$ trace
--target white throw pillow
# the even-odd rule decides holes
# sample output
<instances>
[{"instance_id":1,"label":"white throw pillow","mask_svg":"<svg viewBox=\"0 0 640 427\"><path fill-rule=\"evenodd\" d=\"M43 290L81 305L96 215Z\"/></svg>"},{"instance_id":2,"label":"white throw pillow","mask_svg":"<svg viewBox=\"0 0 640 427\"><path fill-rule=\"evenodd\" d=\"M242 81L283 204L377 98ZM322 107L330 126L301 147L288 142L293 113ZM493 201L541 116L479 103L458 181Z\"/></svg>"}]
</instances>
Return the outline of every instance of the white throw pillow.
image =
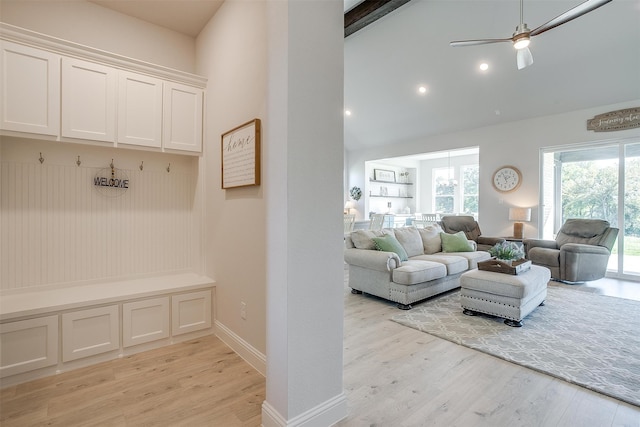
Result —
<instances>
[{"instance_id":1,"label":"white throw pillow","mask_svg":"<svg viewBox=\"0 0 640 427\"><path fill-rule=\"evenodd\" d=\"M372 230L354 230L350 236L354 246L358 249L362 249L375 250L376 248L373 239L375 237L380 237L384 234L382 231Z\"/></svg>"},{"instance_id":2,"label":"white throw pillow","mask_svg":"<svg viewBox=\"0 0 640 427\"><path fill-rule=\"evenodd\" d=\"M393 229L396 238L400 243L403 247L407 253L408 257L411 257L424 254L423 244L419 231L414 227L404 227L402 228L397 228Z\"/></svg>"},{"instance_id":3,"label":"white throw pillow","mask_svg":"<svg viewBox=\"0 0 640 427\"><path fill-rule=\"evenodd\" d=\"M443 230L438 224L432 224L418 230L421 237L425 254L432 254L436 253L441 252L442 244L440 234Z\"/></svg>"}]
</instances>

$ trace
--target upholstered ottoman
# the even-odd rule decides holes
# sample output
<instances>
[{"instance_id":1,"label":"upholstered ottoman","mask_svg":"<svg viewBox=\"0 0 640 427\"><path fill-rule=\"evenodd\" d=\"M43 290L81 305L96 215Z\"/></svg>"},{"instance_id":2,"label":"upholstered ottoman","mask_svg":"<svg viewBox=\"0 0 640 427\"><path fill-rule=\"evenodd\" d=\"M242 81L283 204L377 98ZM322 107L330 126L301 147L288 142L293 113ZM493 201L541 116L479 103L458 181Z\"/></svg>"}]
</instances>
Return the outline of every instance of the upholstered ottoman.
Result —
<instances>
[{"instance_id":1,"label":"upholstered ottoman","mask_svg":"<svg viewBox=\"0 0 640 427\"><path fill-rule=\"evenodd\" d=\"M533 265L528 271L515 275L479 270L473 270L463 273L460 278L461 294L461 305L466 315L474 315L478 312L504 318L507 325L515 327L522 327L522 319L532 312L538 305L543 305L547 292L547 285L551 276L549 268Z\"/></svg>"}]
</instances>

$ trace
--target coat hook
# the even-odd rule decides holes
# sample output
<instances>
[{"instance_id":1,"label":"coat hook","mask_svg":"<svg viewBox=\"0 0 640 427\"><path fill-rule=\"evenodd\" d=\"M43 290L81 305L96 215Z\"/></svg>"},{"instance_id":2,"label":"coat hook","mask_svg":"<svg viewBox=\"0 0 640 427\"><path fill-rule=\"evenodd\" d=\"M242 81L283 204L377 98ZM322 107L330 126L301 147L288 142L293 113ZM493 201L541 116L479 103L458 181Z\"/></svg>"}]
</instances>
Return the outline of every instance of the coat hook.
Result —
<instances>
[{"instance_id":1,"label":"coat hook","mask_svg":"<svg viewBox=\"0 0 640 427\"><path fill-rule=\"evenodd\" d=\"M169 172L170 172L170 162L166 169L168 173Z\"/></svg>"},{"instance_id":2,"label":"coat hook","mask_svg":"<svg viewBox=\"0 0 640 427\"><path fill-rule=\"evenodd\" d=\"M141 163L139 167L139 168L142 172L143 168L143 163L145 162L141 161Z\"/></svg>"},{"instance_id":3,"label":"coat hook","mask_svg":"<svg viewBox=\"0 0 640 427\"><path fill-rule=\"evenodd\" d=\"M41 152L40 151L40 156L38 160L39 160L42 165L45 160L43 157Z\"/></svg>"},{"instance_id":4,"label":"coat hook","mask_svg":"<svg viewBox=\"0 0 640 427\"><path fill-rule=\"evenodd\" d=\"M82 164L81 163L80 157L78 154L76 163L78 167Z\"/></svg>"},{"instance_id":5,"label":"coat hook","mask_svg":"<svg viewBox=\"0 0 640 427\"><path fill-rule=\"evenodd\" d=\"M114 163L112 158L110 165L110 167L113 171L114 167Z\"/></svg>"}]
</instances>

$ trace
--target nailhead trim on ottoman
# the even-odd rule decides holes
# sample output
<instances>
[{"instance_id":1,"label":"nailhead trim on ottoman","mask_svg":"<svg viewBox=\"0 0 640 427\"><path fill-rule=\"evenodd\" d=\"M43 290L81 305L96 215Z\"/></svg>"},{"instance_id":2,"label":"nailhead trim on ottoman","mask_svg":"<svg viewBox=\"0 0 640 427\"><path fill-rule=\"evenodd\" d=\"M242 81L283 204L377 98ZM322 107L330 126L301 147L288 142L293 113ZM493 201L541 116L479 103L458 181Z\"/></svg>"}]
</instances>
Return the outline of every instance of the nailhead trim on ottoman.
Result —
<instances>
[{"instance_id":1,"label":"nailhead trim on ottoman","mask_svg":"<svg viewBox=\"0 0 640 427\"><path fill-rule=\"evenodd\" d=\"M461 306L465 309L508 319L519 322L530 313L546 299L547 285L551 277L550 270L545 267L532 265L529 271L516 275L512 275L481 270L473 270L463 273L460 279L461 291Z\"/></svg>"}]
</instances>

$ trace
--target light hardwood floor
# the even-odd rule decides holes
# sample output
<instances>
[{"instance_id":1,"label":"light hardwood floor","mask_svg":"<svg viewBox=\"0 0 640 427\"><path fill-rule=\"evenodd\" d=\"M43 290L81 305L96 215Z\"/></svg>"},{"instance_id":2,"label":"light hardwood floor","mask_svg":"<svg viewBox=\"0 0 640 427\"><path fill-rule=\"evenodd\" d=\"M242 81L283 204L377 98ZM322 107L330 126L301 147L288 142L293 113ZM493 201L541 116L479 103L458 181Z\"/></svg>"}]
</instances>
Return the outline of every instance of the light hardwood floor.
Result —
<instances>
[{"instance_id":1,"label":"light hardwood floor","mask_svg":"<svg viewBox=\"0 0 640 427\"><path fill-rule=\"evenodd\" d=\"M388 319L399 311L394 304L366 295L352 295L345 285L345 321L344 384L350 415L337 425L341 427L455 426L530 427L561 426L565 427L640 426L640 408L616 400L531 370L400 325ZM187 342L4 389L0 397L0 423L3 427L56 425L63 426L260 426L261 404L265 397L265 380L214 336ZM640 285L615 282L579 287L575 289L615 295L615 288Z\"/></svg>"}]
</instances>

